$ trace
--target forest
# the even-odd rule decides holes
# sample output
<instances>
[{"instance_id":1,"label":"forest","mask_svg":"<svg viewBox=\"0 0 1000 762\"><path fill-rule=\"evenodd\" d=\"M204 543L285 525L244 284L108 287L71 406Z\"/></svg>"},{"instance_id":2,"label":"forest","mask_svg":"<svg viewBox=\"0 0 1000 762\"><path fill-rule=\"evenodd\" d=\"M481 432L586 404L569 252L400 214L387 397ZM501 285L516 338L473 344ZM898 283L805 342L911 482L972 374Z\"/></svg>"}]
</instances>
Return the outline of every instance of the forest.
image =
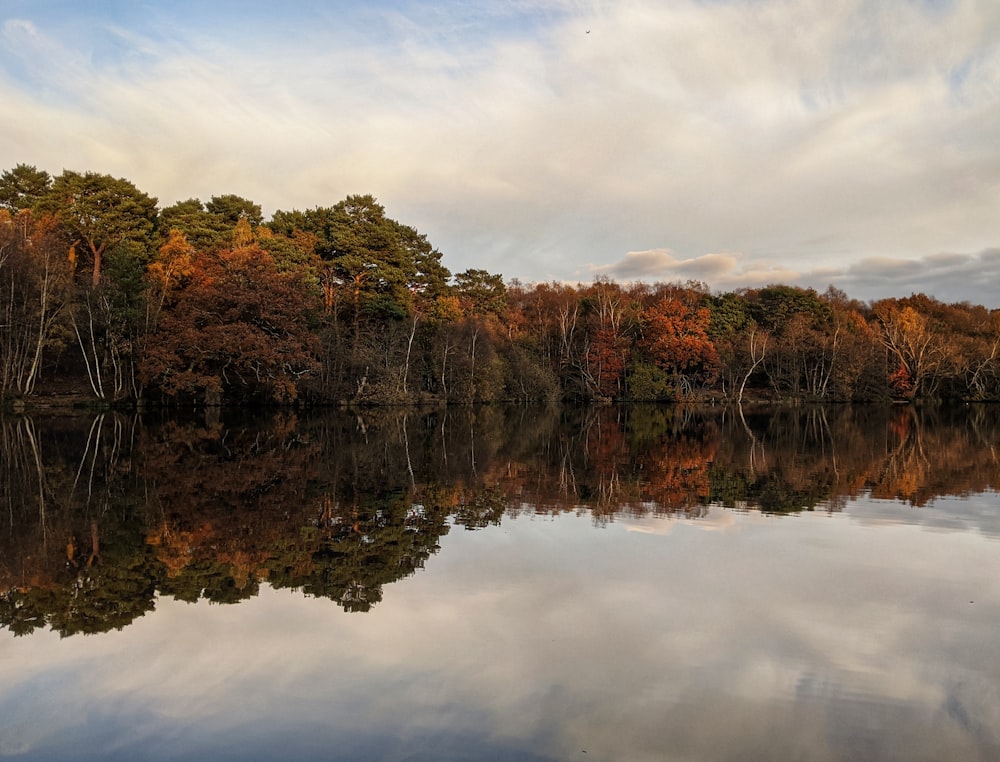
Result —
<instances>
[{"instance_id":1,"label":"forest","mask_svg":"<svg viewBox=\"0 0 1000 762\"><path fill-rule=\"evenodd\" d=\"M361 405L573 401L886 401L939 400L991 401L1000 400L1000 311L968 303L946 304L924 293L863 303L832 287L824 292L779 284L715 294L703 283L522 283L478 268L452 274L424 233L391 218L372 195L352 195L329 207L275 212L265 221L259 204L233 194L185 200L163 208L127 179L91 172L64 171L56 176L23 163L0 174L0 402L21 407L48 395L75 395L96 406Z\"/></svg>"}]
</instances>

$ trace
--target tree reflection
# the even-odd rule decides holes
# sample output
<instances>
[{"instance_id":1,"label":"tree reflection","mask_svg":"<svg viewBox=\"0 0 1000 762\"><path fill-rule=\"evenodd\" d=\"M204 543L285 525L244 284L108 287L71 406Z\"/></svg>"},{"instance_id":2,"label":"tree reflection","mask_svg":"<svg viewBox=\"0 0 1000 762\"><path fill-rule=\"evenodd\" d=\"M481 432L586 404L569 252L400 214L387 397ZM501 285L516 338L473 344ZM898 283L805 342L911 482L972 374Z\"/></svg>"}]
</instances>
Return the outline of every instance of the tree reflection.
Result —
<instances>
[{"instance_id":1,"label":"tree reflection","mask_svg":"<svg viewBox=\"0 0 1000 762\"><path fill-rule=\"evenodd\" d=\"M363 613L382 601L385 586L416 572L437 552L452 525L480 531L520 513L588 512L598 524L642 515L702 517L715 506L778 513L812 510L837 511L852 497L865 494L921 506L940 496L975 493L999 487L1000 413L995 407L797 407L777 409L636 406L631 408L473 409L331 412L300 418L287 414L256 419L162 420L108 413L86 418L20 417L0 419L3 470L0 491L0 624L19 636L44 627L65 636L124 627L154 607L157 596L222 604L252 598L264 583L330 599L346 611Z\"/></svg>"},{"instance_id":2,"label":"tree reflection","mask_svg":"<svg viewBox=\"0 0 1000 762\"><path fill-rule=\"evenodd\" d=\"M382 586L411 574L439 549L438 539L448 531L448 509L428 502L417 502L412 492L400 492L395 494L376 494L368 498L355 493L356 499L343 503L335 503L329 494L322 496L319 517L309 525L302 526L294 543L286 554L276 554L268 563L268 579L273 586L300 588L307 594L332 599L348 611L367 611L382 599Z\"/></svg>"},{"instance_id":3,"label":"tree reflection","mask_svg":"<svg viewBox=\"0 0 1000 762\"><path fill-rule=\"evenodd\" d=\"M45 625L63 635L103 631L123 627L152 608L159 571L144 541L141 507L142 499L141 483L133 459L134 422L127 418L101 414L84 427L57 418L0 420L0 444L3 448L4 471L0 497L4 510L4 529L0 554L0 578L4 594L0 599L0 622L19 635Z\"/></svg>"}]
</instances>

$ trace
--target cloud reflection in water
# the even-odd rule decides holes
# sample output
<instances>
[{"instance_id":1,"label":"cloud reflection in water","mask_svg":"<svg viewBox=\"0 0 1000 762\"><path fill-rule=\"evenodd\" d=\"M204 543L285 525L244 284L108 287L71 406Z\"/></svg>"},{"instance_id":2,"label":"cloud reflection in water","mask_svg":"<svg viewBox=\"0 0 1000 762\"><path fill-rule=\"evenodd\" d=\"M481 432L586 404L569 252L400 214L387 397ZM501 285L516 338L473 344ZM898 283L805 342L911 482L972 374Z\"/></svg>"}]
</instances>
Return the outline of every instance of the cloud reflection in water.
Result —
<instances>
[{"instance_id":1,"label":"cloud reflection in water","mask_svg":"<svg viewBox=\"0 0 1000 762\"><path fill-rule=\"evenodd\" d=\"M404 759L566 759L586 750L591 759L752 758L989 759L1000 749L1000 671L992 651L1000 610L996 536L970 531L933 532L921 526L891 517L886 503L860 498L843 513L771 517L713 507L704 519L623 519L599 527L587 516L519 517L479 532L452 532L422 572L387 587L381 604L366 614L347 614L328 600L264 586L257 597L230 607L159 599L155 610L118 633L62 639L50 632L0 640L0 753L24 759L195 758ZM963 501L972 512L997 515L1000 500L991 492Z\"/></svg>"}]
</instances>

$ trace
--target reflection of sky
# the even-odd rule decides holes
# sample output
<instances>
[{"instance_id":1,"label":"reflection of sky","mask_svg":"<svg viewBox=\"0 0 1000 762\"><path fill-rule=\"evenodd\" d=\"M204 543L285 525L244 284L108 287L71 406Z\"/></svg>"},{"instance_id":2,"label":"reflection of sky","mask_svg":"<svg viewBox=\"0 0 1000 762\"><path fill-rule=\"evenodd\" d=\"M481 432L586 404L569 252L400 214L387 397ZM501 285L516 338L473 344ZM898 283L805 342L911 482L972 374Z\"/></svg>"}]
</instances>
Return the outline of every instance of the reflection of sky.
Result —
<instances>
[{"instance_id":1,"label":"reflection of sky","mask_svg":"<svg viewBox=\"0 0 1000 762\"><path fill-rule=\"evenodd\" d=\"M29 759L144 758L531 759L617 759L992 759L1000 749L1000 667L995 658L995 635L1000 619L1000 556L994 534L971 531L959 523L942 533L906 521L931 512L887 504L860 500L843 513L769 517L714 508L705 520L623 520L597 528L589 517L513 518L483 532L452 531L423 571L385 589L384 600L369 614L347 615L329 601L266 588L252 601L229 607L159 600L157 610L120 632L61 640L50 632L20 639L0 637L0 755ZM983 495L964 502L972 513L998 512L997 495Z\"/></svg>"},{"instance_id":2,"label":"reflection of sky","mask_svg":"<svg viewBox=\"0 0 1000 762\"><path fill-rule=\"evenodd\" d=\"M922 506L917 507L890 500L867 500L860 504L861 508L852 510L851 515L866 524L895 523L909 523L941 531L977 531L995 539L1000 538L1000 512L997 505L1000 498L995 492L964 497L939 496Z\"/></svg>"}]
</instances>

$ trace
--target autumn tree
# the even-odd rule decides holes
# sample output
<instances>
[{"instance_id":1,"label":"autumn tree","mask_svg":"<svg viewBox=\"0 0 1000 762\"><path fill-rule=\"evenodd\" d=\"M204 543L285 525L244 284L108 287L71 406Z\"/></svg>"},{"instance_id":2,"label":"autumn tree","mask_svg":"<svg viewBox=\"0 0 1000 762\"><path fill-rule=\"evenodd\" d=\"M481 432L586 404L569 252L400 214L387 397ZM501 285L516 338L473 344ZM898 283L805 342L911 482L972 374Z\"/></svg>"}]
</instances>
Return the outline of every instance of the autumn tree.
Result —
<instances>
[{"instance_id":1,"label":"autumn tree","mask_svg":"<svg viewBox=\"0 0 1000 762\"><path fill-rule=\"evenodd\" d=\"M146 270L147 293L146 308L144 319L145 333L147 337L154 335L157 331L159 320L164 308L168 303L172 305L178 292L189 283L196 270L197 250L179 229L174 227L165 243L161 245Z\"/></svg>"},{"instance_id":2,"label":"autumn tree","mask_svg":"<svg viewBox=\"0 0 1000 762\"><path fill-rule=\"evenodd\" d=\"M665 297L642 313L643 333L640 344L654 363L671 377L676 393L681 396L688 394L697 386L712 382L716 378L719 368L718 354L708 335L710 312L707 307L693 307L676 297Z\"/></svg>"},{"instance_id":3,"label":"autumn tree","mask_svg":"<svg viewBox=\"0 0 1000 762\"><path fill-rule=\"evenodd\" d=\"M316 341L309 328L313 301L303 280L298 274L279 272L272 258L258 247L226 249L215 252L191 252L176 238L155 264L161 267L153 272L159 280L158 289L167 292L142 367L143 380L169 398L218 405L222 400L247 399L290 401L297 397L303 380L316 372Z\"/></svg>"},{"instance_id":4,"label":"autumn tree","mask_svg":"<svg viewBox=\"0 0 1000 762\"><path fill-rule=\"evenodd\" d=\"M831 286L821 297L831 310L831 324L837 336L835 362L831 363L829 382L830 397L839 400L880 400L886 398L887 392L884 365L884 351L876 331L867 319L868 307L860 302L849 298L846 293Z\"/></svg>"},{"instance_id":5,"label":"autumn tree","mask_svg":"<svg viewBox=\"0 0 1000 762\"><path fill-rule=\"evenodd\" d=\"M559 398L559 382L549 358L544 355L546 343L529 316L533 301L533 289L514 279L507 286L507 305L500 317L500 323L504 338L500 345L500 351L504 361L505 380L504 387L509 399L516 399L526 403L532 400L547 400Z\"/></svg>"},{"instance_id":6,"label":"autumn tree","mask_svg":"<svg viewBox=\"0 0 1000 762\"><path fill-rule=\"evenodd\" d=\"M592 396L592 385L587 376L586 353L586 338L584 311L578 290L569 284L554 283L539 283L522 294L519 300L520 320L524 326L520 344L531 351L553 376L559 379L560 395L584 398Z\"/></svg>"},{"instance_id":7,"label":"autumn tree","mask_svg":"<svg viewBox=\"0 0 1000 762\"><path fill-rule=\"evenodd\" d=\"M994 310L982 316L978 331L969 340L969 360L965 367L967 393L973 399L986 400L1000 400L1000 310Z\"/></svg>"},{"instance_id":8,"label":"autumn tree","mask_svg":"<svg viewBox=\"0 0 1000 762\"><path fill-rule=\"evenodd\" d=\"M932 396L936 392L947 355L945 338L938 326L914 306L896 300L886 299L873 305L873 316L879 329L881 340L887 351L892 363L889 369L889 383L898 396L909 398L921 396Z\"/></svg>"},{"instance_id":9,"label":"autumn tree","mask_svg":"<svg viewBox=\"0 0 1000 762\"><path fill-rule=\"evenodd\" d=\"M631 298L620 286L605 279L597 279L583 294L588 324L586 355L586 377L591 381L595 394L605 399L624 397L624 374L632 349L630 332L636 319L630 306Z\"/></svg>"}]
</instances>

